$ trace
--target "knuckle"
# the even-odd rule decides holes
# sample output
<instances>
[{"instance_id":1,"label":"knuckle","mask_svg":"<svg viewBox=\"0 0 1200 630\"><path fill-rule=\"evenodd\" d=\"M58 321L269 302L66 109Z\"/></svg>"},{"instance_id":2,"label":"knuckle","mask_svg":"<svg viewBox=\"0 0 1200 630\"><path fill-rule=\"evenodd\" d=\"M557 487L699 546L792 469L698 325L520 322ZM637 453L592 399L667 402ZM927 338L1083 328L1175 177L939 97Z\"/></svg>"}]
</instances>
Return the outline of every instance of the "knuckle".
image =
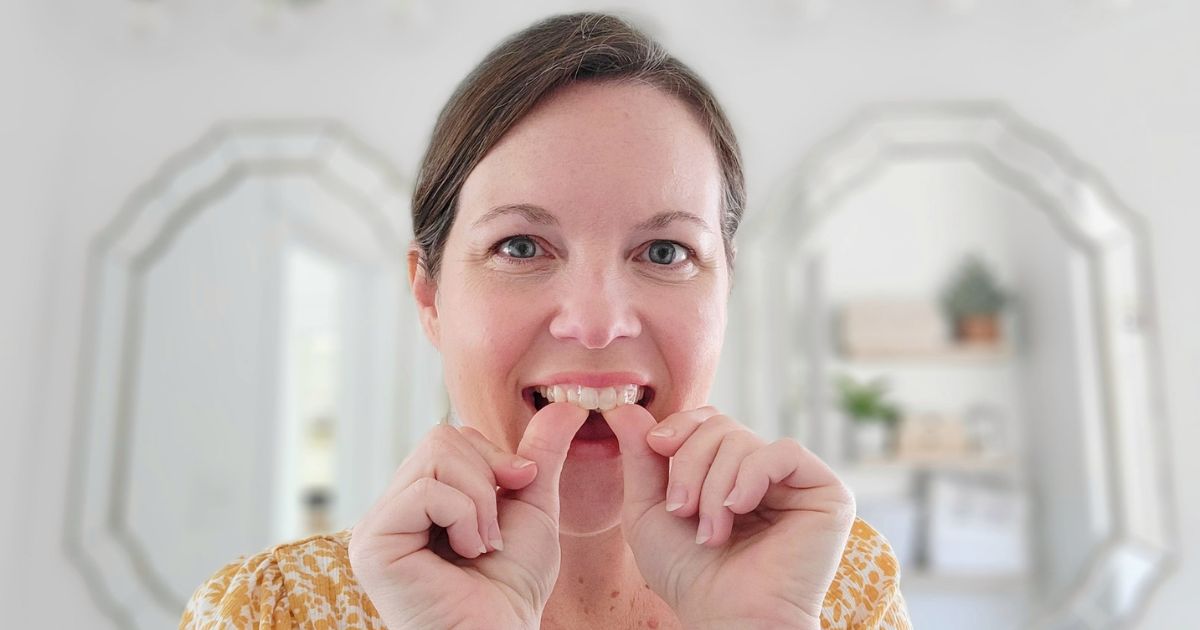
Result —
<instances>
[{"instance_id":1,"label":"knuckle","mask_svg":"<svg viewBox=\"0 0 1200 630\"><path fill-rule=\"evenodd\" d=\"M490 444L490 441L478 430L473 427L468 426L464 426L457 429L463 437L471 437L482 440Z\"/></svg>"},{"instance_id":2,"label":"knuckle","mask_svg":"<svg viewBox=\"0 0 1200 630\"><path fill-rule=\"evenodd\" d=\"M699 430L718 428L724 426L732 420L727 416L720 413L713 413L713 414L696 418L696 420L700 426Z\"/></svg>"},{"instance_id":3,"label":"knuckle","mask_svg":"<svg viewBox=\"0 0 1200 630\"><path fill-rule=\"evenodd\" d=\"M759 445L763 442L756 434L746 427L739 424L728 430L723 438L724 441L749 444L754 445Z\"/></svg>"},{"instance_id":4,"label":"knuckle","mask_svg":"<svg viewBox=\"0 0 1200 630\"><path fill-rule=\"evenodd\" d=\"M736 432L742 432L753 435L749 429L729 416L722 414L716 414L702 421L696 431L697 434L726 434Z\"/></svg>"},{"instance_id":5,"label":"knuckle","mask_svg":"<svg viewBox=\"0 0 1200 630\"><path fill-rule=\"evenodd\" d=\"M455 467L452 472L462 471L462 475L474 486L494 488L496 484L495 472L489 458L471 448L464 453L456 453L465 459L457 460L453 464L441 467L445 470ZM462 469L456 468L460 465Z\"/></svg>"},{"instance_id":6,"label":"knuckle","mask_svg":"<svg viewBox=\"0 0 1200 630\"><path fill-rule=\"evenodd\" d=\"M431 477L421 477L414 481L409 487L411 491L427 500L438 491L439 482Z\"/></svg>"},{"instance_id":7,"label":"knuckle","mask_svg":"<svg viewBox=\"0 0 1200 630\"><path fill-rule=\"evenodd\" d=\"M490 501L494 503L495 499L495 490L496 486L494 482L490 481L486 478L474 477L469 496L477 502L484 503Z\"/></svg>"},{"instance_id":8,"label":"knuckle","mask_svg":"<svg viewBox=\"0 0 1200 630\"><path fill-rule=\"evenodd\" d=\"M460 437L458 430L454 427L447 425L438 425L431 431L430 440L432 444L442 446L448 445L454 442L456 438Z\"/></svg>"},{"instance_id":9,"label":"knuckle","mask_svg":"<svg viewBox=\"0 0 1200 630\"><path fill-rule=\"evenodd\" d=\"M838 530L846 530L851 527L857 516L856 500L852 492L844 484L840 483L830 488L830 493L827 510L831 517L832 526Z\"/></svg>"},{"instance_id":10,"label":"knuckle","mask_svg":"<svg viewBox=\"0 0 1200 630\"><path fill-rule=\"evenodd\" d=\"M673 479L684 477L693 476L698 467L698 460L692 456L687 454L677 455L671 460L670 475Z\"/></svg>"},{"instance_id":11,"label":"knuckle","mask_svg":"<svg viewBox=\"0 0 1200 630\"><path fill-rule=\"evenodd\" d=\"M485 481L489 489L494 488L498 483L493 467L485 461L483 468L483 481Z\"/></svg>"},{"instance_id":12,"label":"knuckle","mask_svg":"<svg viewBox=\"0 0 1200 630\"><path fill-rule=\"evenodd\" d=\"M429 431L424 438L405 461L405 463L414 462L426 463L439 461L452 450L447 432L454 429L442 425L438 425Z\"/></svg>"},{"instance_id":13,"label":"knuckle","mask_svg":"<svg viewBox=\"0 0 1200 630\"><path fill-rule=\"evenodd\" d=\"M722 413L718 413L709 417L705 422L711 425L718 425L736 424L736 422L728 415Z\"/></svg>"},{"instance_id":14,"label":"knuckle","mask_svg":"<svg viewBox=\"0 0 1200 630\"><path fill-rule=\"evenodd\" d=\"M808 449L796 439L791 437L784 437L776 441L777 447L785 453L797 459L807 456Z\"/></svg>"},{"instance_id":15,"label":"knuckle","mask_svg":"<svg viewBox=\"0 0 1200 630\"><path fill-rule=\"evenodd\" d=\"M489 519L496 517L498 514L497 503L494 495L486 496L474 502L475 509L478 516L485 517Z\"/></svg>"}]
</instances>

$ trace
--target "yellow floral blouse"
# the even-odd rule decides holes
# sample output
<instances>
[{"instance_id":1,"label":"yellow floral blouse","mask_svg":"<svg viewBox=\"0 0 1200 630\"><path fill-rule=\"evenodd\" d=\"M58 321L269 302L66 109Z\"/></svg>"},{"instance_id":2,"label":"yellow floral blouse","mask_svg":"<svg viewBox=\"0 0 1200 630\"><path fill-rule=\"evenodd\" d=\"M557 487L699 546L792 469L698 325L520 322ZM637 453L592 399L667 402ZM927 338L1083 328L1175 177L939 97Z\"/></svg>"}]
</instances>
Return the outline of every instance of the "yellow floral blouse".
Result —
<instances>
[{"instance_id":1,"label":"yellow floral blouse","mask_svg":"<svg viewBox=\"0 0 1200 630\"><path fill-rule=\"evenodd\" d=\"M352 575L347 550L351 529L332 534L319 535L281 545L226 565L196 590L182 616L180 629L232 629L263 630L355 628L377 630L386 628L374 607ZM899 568L888 542L865 522L856 518L839 567L824 601L822 629L851 629L912 630L899 587Z\"/></svg>"}]
</instances>

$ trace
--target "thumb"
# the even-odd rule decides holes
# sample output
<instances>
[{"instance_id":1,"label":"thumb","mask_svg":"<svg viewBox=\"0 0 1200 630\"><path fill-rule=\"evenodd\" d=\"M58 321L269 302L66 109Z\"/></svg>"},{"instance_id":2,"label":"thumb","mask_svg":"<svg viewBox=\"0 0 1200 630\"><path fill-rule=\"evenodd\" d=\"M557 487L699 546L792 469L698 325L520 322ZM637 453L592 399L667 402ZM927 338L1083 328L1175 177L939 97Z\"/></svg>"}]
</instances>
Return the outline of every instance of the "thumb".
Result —
<instances>
[{"instance_id":1,"label":"thumb","mask_svg":"<svg viewBox=\"0 0 1200 630\"><path fill-rule=\"evenodd\" d=\"M627 507L636 507L638 516L659 503L665 501L669 470L669 459L650 449L646 436L658 423L645 408L635 404L619 406L602 414L617 437L620 446L624 483L624 501Z\"/></svg>"},{"instance_id":2,"label":"thumb","mask_svg":"<svg viewBox=\"0 0 1200 630\"><path fill-rule=\"evenodd\" d=\"M517 448L517 455L536 462L537 474L531 483L513 494L513 498L529 503L549 514L557 524L559 516L559 484L560 474L572 440L589 415L587 411L571 403L559 402L549 404L533 415Z\"/></svg>"}]
</instances>

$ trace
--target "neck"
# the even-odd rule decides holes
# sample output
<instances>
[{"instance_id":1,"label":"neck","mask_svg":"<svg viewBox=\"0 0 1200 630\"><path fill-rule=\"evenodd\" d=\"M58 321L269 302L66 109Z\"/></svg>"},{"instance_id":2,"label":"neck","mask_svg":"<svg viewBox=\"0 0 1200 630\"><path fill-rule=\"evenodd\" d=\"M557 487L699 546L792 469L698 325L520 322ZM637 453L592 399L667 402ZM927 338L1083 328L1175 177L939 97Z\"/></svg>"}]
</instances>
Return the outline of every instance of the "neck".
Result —
<instances>
[{"instance_id":1,"label":"neck","mask_svg":"<svg viewBox=\"0 0 1200 630\"><path fill-rule=\"evenodd\" d=\"M541 628L598 628L621 627L668 628L677 626L673 612L645 583L637 567L631 550L625 542L619 525L608 530L585 536L560 534L561 562L558 579L543 614Z\"/></svg>"}]
</instances>

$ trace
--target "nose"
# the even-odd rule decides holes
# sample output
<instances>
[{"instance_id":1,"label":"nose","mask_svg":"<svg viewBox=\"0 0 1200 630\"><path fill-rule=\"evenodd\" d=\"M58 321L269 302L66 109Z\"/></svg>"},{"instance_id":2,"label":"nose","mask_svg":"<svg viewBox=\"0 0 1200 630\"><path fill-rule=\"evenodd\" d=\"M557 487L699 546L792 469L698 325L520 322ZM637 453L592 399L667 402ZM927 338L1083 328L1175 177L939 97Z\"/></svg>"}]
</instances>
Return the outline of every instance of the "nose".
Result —
<instances>
[{"instance_id":1,"label":"nose","mask_svg":"<svg viewBox=\"0 0 1200 630\"><path fill-rule=\"evenodd\" d=\"M551 322L549 331L556 339L575 340L588 349L603 349L619 337L637 337L641 331L641 323L634 307L632 294L622 281L618 274L607 270L592 269L565 279L560 295L560 307Z\"/></svg>"}]
</instances>

